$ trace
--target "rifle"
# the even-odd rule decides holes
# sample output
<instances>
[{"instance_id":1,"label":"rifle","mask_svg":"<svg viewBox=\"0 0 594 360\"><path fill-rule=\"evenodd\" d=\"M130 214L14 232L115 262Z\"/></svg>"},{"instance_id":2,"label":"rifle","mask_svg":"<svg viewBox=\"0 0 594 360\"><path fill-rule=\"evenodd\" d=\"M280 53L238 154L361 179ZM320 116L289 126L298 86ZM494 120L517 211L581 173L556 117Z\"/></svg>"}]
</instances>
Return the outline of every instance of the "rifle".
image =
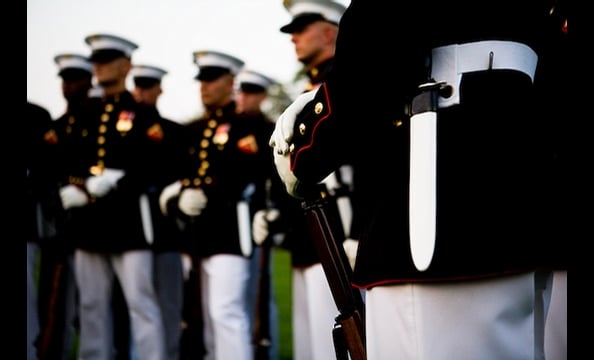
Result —
<instances>
[{"instance_id":1,"label":"rifle","mask_svg":"<svg viewBox=\"0 0 594 360\"><path fill-rule=\"evenodd\" d=\"M270 330L270 291L271 281L270 276L271 240L270 235L260 247L258 289L255 315L254 334L255 353L254 360L268 360L270 357L270 349L272 344Z\"/></svg>"},{"instance_id":2,"label":"rifle","mask_svg":"<svg viewBox=\"0 0 594 360\"><path fill-rule=\"evenodd\" d=\"M271 282L270 265L273 245L272 236L273 231L269 231L269 234L259 248L260 249L258 269L258 278L256 307L255 311L253 340L255 347L254 360L269 360L271 357L270 351L272 346L270 308ZM264 184L265 198L266 205L269 209L273 207L271 196L271 191L272 183L271 179L267 179Z\"/></svg>"},{"instance_id":3,"label":"rifle","mask_svg":"<svg viewBox=\"0 0 594 360\"><path fill-rule=\"evenodd\" d=\"M340 240L345 238L336 203L328 201L329 196L324 184L319 184L315 188L307 190L302 206L305 211L307 224L310 230L335 302L337 306L339 313L335 320L333 331L333 337L337 360L348 360L350 355L350 360L366 360L364 325L363 319L364 315L363 301L360 292L351 285L352 271Z\"/></svg>"}]
</instances>

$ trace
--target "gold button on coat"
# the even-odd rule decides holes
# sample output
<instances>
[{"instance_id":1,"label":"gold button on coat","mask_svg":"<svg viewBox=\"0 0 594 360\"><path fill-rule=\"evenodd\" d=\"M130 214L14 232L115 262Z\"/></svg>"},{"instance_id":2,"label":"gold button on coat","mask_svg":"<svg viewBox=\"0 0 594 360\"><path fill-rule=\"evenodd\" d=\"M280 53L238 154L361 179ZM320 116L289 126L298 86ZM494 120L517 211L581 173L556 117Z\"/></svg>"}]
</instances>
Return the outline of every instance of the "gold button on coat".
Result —
<instances>
[{"instance_id":1,"label":"gold button on coat","mask_svg":"<svg viewBox=\"0 0 594 360\"><path fill-rule=\"evenodd\" d=\"M314 110L315 114L319 115L322 111L323 111L324 107L323 103L319 102L315 104Z\"/></svg>"}]
</instances>

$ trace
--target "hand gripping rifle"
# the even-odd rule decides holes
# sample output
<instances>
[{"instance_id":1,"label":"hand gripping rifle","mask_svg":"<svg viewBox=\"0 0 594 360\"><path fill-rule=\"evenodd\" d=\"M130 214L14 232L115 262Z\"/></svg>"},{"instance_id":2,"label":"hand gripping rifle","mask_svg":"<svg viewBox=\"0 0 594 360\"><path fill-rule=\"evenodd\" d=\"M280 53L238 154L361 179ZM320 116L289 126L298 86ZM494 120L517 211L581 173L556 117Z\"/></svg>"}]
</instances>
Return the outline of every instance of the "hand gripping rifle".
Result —
<instances>
[{"instance_id":1,"label":"hand gripping rifle","mask_svg":"<svg viewBox=\"0 0 594 360\"><path fill-rule=\"evenodd\" d=\"M333 330L333 337L337 360L348 360L350 355L350 360L366 360L364 325L364 311L363 302L360 292L351 285L352 271L342 244L345 237L337 207L335 202L329 200L329 195L324 185L320 184L306 192L302 206L305 211L308 228L312 236L334 299L339 312Z\"/></svg>"}]
</instances>

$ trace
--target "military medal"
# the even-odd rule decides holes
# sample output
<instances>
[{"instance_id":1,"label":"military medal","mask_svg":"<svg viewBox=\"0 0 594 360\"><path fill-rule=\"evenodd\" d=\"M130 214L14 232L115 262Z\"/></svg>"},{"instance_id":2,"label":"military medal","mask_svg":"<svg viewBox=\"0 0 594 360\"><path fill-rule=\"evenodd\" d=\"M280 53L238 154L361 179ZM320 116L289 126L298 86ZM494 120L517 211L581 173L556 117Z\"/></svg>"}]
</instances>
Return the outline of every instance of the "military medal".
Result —
<instances>
[{"instance_id":1,"label":"military medal","mask_svg":"<svg viewBox=\"0 0 594 360\"><path fill-rule=\"evenodd\" d=\"M229 133L231 126L230 124L226 123L227 124L222 124L217 127L212 141L215 144L221 146L225 144L229 139Z\"/></svg>"},{"instance_id":2,"label":"military medal","mask_svg":"<svg viewBox=\"0 0 594 360\"><path fill-rule=\"evenodd\" d=\"M128 111L121 111L119 115L118 120L116 124L116 129L120 132L127 132L132 129L133 124L133 120L135 116L136 115L132 112Z\"/></svg>"}]
</instances>

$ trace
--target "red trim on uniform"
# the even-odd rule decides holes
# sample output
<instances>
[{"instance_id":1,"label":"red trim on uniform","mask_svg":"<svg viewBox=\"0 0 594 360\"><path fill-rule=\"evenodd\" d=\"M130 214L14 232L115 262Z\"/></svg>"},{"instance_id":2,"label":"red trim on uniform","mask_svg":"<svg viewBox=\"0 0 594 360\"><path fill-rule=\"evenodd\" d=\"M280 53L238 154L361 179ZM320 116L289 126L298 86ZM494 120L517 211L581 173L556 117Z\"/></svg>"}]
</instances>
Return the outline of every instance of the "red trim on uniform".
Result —
<instances>
[{"instance_id":1,"label":"red trim on uniform","mask_svg":"<svg viewBox=\"0 0 594 360\"><path fill-rule=\"evenodd\" d=\"M310 143L304 146L298 150L295 154L294 159L290 164L290 169L293 173L294 167L297 161L298 157L301 152L310 148L313 146L313 142L315 135L315 133L320 123L329 118L332 112L332 109L330 104L330 100L328 94L327 88L324 82L320 87L320 91L323 90L324 92L324 97L326 100L326 105L328 108L328 113L317 121L312 132L311 140Z\"/></svg>"},{"instance_id":2,"label":"red trim on uniform","mask_svg":"<svg viewBox=\"0 0 594 360\"><path fill-rule=\"evenodd\" d=\"M506 271L495 273L466 276L439 278L428 278L424 279L414 278L393 279L373 282L365 285L361 285L354 283L350 284L355 288L360 289L370 289L377 286L396 285L407 283L419 284L424 283L432 283L436 284L448 282L455 282L470 281L493 278L504 276L510 276L525 273L538 271L540 269L525 269L527 270Z\"/></svg>"}]
</instances>

